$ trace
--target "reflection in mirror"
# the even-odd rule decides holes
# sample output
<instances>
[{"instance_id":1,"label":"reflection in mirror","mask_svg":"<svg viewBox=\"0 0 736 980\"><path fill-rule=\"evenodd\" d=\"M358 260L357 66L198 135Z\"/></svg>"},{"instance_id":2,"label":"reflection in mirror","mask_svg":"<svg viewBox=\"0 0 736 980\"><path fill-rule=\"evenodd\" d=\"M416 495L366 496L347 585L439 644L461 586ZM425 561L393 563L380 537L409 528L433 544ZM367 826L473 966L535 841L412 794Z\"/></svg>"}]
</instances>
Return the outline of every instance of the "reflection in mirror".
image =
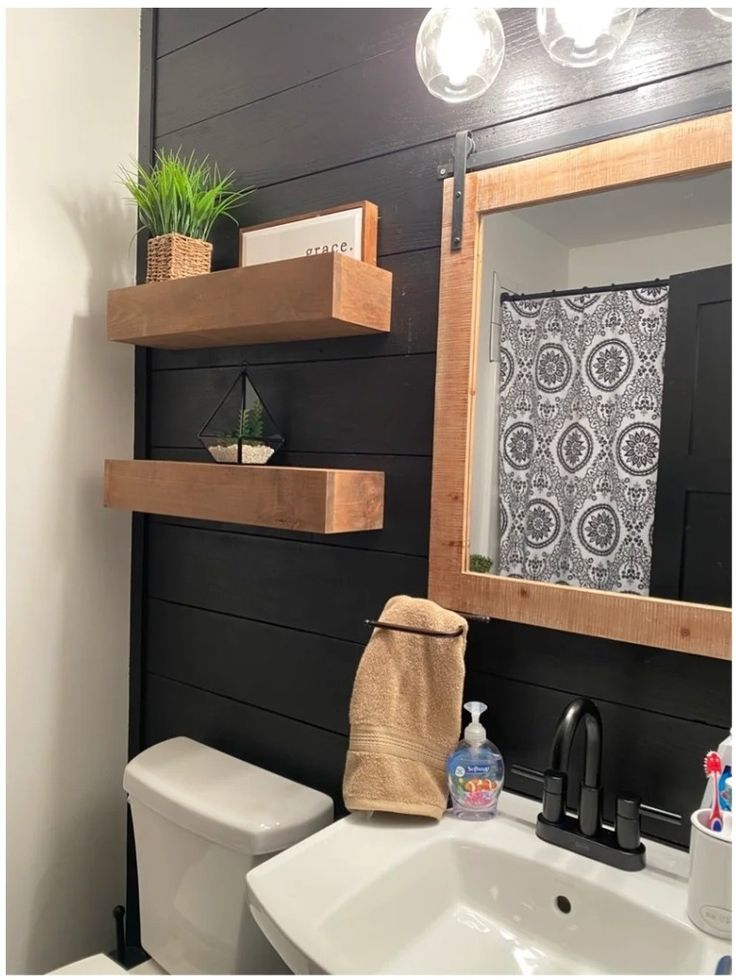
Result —
<instances>
[{"instance_id":1,"label":"reflection in mirror","mask_svg":"<svg viewBox=\"0 0 736 980\"><path fill-rule=\"evenodd\" d=\"M731 606L730 540L731 484L731 169L660 181L486 215L482 219L482 269L470 507L470 571L590 588Z\"/></svg>"}]
</instances>

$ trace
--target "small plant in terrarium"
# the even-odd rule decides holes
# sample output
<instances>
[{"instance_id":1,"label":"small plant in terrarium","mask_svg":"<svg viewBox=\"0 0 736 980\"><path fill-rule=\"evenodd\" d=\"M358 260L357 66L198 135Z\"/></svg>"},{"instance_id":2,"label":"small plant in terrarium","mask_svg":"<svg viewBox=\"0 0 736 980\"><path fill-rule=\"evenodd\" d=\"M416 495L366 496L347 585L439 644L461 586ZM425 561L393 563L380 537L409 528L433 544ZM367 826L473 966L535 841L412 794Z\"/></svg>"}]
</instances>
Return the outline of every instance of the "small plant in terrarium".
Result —
<instances>
[{"instance_id":1,"label":"small plant in terrarium","mask_svg":"<svg viewBox=\"0 0 736 980\"><path fill-rule=\"evenodd\" d=\"M241 409L239 414L237 427L230 433L225 434L226 438L231 439L260 440L263 435L263 406L258 398L251 409Z\"/></svg>"},{"instance_id":2,"label":"small plant in terrarium","mask_svg":"<svg viewBox=\"0 0 736 980\"><path fill-rule=\"evenodd\" d=\"M216 462L258 465L266 464L284 441L277 431L272 419L245 370L238 378L198 436Z\"/></svg>"}]
</instances>

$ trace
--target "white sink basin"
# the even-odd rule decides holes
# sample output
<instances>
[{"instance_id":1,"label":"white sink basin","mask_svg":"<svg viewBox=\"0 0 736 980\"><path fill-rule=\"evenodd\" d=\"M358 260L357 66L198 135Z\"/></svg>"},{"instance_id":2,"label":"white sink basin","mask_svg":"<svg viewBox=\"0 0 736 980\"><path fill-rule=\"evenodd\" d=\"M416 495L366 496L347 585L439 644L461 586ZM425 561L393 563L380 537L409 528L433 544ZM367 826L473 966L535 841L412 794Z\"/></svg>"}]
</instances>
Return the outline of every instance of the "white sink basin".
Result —
<instances>
[{"instance_id":1,"label":"white sink basin","mask_svg":"<svg viewBox=\"0 0 736 980\"><path fill-rule=\"evenodd\" d=\"M438 823L415 818L357 814L347 817L249 872L247 878L249 903L255 919L294 973L361 974L713 974L720 957L730 952L729 944L701 933L685 915L688 854L651 842L647 844L648 867L640 872L621 872L538 840L533 831L539 804L508 793L502 796L498 818L484 823L466 823L447 816Z\"/></svg>"}]
</instances>

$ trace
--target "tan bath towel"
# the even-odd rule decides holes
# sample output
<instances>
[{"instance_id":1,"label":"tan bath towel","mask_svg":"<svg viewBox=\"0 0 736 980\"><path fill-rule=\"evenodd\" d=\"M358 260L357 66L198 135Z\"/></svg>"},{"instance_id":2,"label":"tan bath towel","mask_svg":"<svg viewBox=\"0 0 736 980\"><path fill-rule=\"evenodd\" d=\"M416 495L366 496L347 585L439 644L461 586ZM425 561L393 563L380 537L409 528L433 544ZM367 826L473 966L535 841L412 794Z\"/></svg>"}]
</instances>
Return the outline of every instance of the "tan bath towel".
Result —
<instances>
[{"instance_id":1,"label":"tan bath towel","mask_svg":"<svg viewBox=\"0 0 736 980\"><path fill-rule=\"evenodd\" d=\"M448 793L444 762L458 741L460 731L467 622L458 615L424 599L396 596L389 600L380 616L381 621L450 632L462 626L463 632L458 638L437 638L376 628L364 652L356 674L350 706L350 739L343 784L344 803L350 811L380 811L420 815L440 819L446 808Z\"/></svg>"}]
</instances>

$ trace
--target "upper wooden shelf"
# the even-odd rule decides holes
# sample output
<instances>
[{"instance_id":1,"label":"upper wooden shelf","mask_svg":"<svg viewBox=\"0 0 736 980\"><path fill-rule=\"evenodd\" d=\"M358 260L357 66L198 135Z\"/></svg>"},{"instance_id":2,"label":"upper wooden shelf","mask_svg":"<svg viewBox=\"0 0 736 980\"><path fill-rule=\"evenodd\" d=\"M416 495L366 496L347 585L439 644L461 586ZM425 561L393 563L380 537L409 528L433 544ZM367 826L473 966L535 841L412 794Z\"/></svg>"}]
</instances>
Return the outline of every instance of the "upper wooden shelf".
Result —
<instances>
[{"instance_id":1,"label":"upper wooden shelf","mask_svg":"<svg viewBox=\"0 0 736 980\"><path fill-rule=\"evenodd\" d=\"M305 340L388 332L390 328L392 273L336 252L216 272L200 276L111 290L108 294L107 335L109 340L157 348L185 349Z\"/></svg>"},{"instance_id":2,"label":"upper wooden shelf","mask_svg":"<svg viewBox=\"0 0 736 980\"><path fill-rule=\"evenodd\" d=\"M105 460L104 503L106 507L156 514L330 534L381 529L383 525L384 473L377 471L367 471L143 460Z\"/></svg>"}]
</instances>

